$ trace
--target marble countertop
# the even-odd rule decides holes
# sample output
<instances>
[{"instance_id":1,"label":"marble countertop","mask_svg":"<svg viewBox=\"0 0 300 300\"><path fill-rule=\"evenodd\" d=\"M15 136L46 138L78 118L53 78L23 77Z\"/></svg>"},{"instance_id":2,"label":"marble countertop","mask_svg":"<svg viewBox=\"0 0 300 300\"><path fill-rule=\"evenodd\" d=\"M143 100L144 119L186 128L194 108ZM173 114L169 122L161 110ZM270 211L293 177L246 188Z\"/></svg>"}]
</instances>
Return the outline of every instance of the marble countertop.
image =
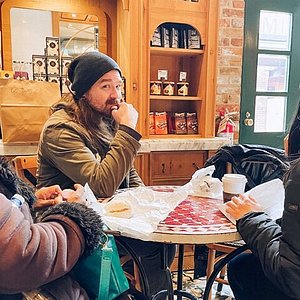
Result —
<instances>
[{"instance_id":1,"label":"marble countertop","mask_svg":"<svg viewBox=\"0 0 300 300\"><path fill-rule=\"evenodd\" d=\"M0 139L0 156L6 156L31 155L35 155L37 152L38 144L34 144L32 143L28 144L24 143L25 144L17 143L19 144L14 144L8 143L10 144L3 143Z\"/></svg>"},{"instance_id":2,"label":"marble countertop","mask_svg":"<svg viewBox=\"0 0 300 300\"><path fill-rule=\"evenodd\" d=\"M174 151L197 150L216 150L224 145L229 144L229 139L217 137L213 138L177 138L147 139L141 140L141 147L138 153L148 153L154 151ZM0 156L32 155L36 154L38 145L36 144L3 144L0 139Z\"/></svg>"},{"instance_id":3,"label":"marble countertop","mask_svg":"<svg viewBox=\"0 0 300 300\"><path fill-rule=\"evenodd\" d=\"M213 138L172 138L150 139L140 140L141 146L139 153L146 153L154 151L176 151L207 150L215 150L219 149L222 145L227 145L231 142L226 138L217 137Z\"/></svg>"}]
</instances>

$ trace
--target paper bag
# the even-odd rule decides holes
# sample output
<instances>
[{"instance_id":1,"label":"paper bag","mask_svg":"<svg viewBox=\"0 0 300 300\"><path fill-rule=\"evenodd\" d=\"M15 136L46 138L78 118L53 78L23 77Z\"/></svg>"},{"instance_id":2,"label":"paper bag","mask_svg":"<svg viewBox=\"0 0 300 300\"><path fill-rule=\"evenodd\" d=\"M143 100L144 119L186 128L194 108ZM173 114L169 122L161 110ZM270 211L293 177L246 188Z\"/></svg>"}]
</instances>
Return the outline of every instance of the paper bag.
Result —
<instances>
[{"instance_id":1,"label":"paper bag","mask_svg":"<svg viewBox=\"0 0 300 300\"><path fill-rule=\"evenodd\" d=\"M61 97L59 84L43 81L24 80L8 79L0 79L0 104L12 104L49 105L49 106L58 101Z\"/></svg>"},{"instance_id":2,"label":"paper bag","mask_svg":"<svg viewBox=\"0 0 300 300\"><path fill-rule=\"evenodd\" d=\"M38 142L43 125L49 116L49 109L51 105L60 100L61 97L59 84L55 83L28 80L0 79L0 115L2 139L4 143L27 143Z\"/></svg>"},{"instance_id":3,"label":"paper bag","mask_svg":"<svg viewBox=\"0 0 300 300\"><path fill-rule=\"evenodd\" d=\"M42 128L49 116L49 105L38 105L6 104L1 104L1 125L2 139L3 143L37 143L39 139Z\"/></svg>"}]
</instances>

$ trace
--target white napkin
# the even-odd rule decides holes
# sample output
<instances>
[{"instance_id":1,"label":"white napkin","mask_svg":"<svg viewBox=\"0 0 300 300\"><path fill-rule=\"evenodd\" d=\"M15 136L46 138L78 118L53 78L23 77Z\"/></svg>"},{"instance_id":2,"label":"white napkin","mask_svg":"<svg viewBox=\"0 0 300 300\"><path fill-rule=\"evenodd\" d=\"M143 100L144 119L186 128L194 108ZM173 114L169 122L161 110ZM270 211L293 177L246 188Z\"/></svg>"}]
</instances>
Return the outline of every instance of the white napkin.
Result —
<instances>
[{"instance_id":1,"label":"white napkin","mask_svg":"<svg viewBox=\"0 0 300 300\"><path fill-rule=\"evenodd\" d=\"M223 191L222 182L217 178L213 178L212 175L215 169L214 165L204 168L198 170L194 173L190 182L183 186L188 192L190 195L202 197L214 198L219 199L223 199Z\"/></svg>"},{"instance_id":2,"label":"white napkin","mask_svg":"<svg viewBox=\"0 0 300 300\"><path fill-rule=\"evenodd\" d=\"M283 183L280 179L275 179L262 184L261 184L246 192L245 194L253 196L257 201L263 208L266 213L274 220L282 217L284 206L284 197L285 193ZM230 215L226 211L226 203L218 205L220 210L233 224L236 224L236 220Z\"/></svg>"},{"instance_id":3,"label":"white napkin","mask_svg":"<svg viewBox=\"0 0 300 300\"><path fill-rule=\"evenodd\" d=\"M173 192L161 192L152 190L150 187L139 187L135 189L130 189L115 195L111 201L116 201L125 200L131 204L133 212L133 217L129 218L123 218L107 216L104 213L104 204L98 203L93 193L86 184L85 188L89 206L98 212L102 217L104 222L110 229L131 235L137 238L141 236L144 240L146 236L155 231L159 222L165 219L171 211L173 211L178 204L185 200L188 195L187 191L182 188L178 188Z\"/></svg>"}]
</instances>

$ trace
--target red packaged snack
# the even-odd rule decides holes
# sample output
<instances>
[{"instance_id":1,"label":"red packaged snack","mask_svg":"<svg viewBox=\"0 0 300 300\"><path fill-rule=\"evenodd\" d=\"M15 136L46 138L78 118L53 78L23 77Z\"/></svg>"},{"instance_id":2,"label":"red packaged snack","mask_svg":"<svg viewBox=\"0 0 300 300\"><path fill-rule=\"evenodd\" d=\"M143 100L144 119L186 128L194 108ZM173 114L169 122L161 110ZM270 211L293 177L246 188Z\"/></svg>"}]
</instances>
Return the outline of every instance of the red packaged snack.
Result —
<instances>
[{"instance_id":1,"label":"red packaged snack","mask_svg":"<svg viewBox=\"0 0 300 300\"><path fill-rule=\"evenodd\" d=\"M155 119L154 112L150 112L149 115L149 133L150 135L154 135L155 133Z\"/></svg>"},{"instance_id":2,"label":"red packaged snack","mask_svg":"<svg viewBox=\"0 0 300 300\"><path fill-rule=\"evenodd\" d=\"M155 133L158 134L168 134L167 127L167 113L165 112L155 112Z\"/></svg>"}]
</instances>

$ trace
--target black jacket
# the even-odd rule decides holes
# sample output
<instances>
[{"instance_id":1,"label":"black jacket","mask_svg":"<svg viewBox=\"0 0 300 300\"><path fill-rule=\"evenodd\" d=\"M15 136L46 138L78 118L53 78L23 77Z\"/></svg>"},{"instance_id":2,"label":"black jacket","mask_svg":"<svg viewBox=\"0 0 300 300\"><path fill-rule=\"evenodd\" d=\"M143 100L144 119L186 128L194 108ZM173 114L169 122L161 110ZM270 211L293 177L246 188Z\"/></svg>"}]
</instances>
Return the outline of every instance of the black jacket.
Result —
<instances>
[{"instance_id":1,"label":"black jacket","mask_svg":"<svg viewBox=\"0 0 300 300\"><path fill-rule=\"evenodd\" d=\"M216 154L205 163L205 167L212 165L214 165L216 169L212 176L221 179L226 172L226 167L229 162L232 167L232 173L237 173L245 175L247 179L246 191L260 184L276 178L282 178L289 166L289 161L283 150L263 145L256 145L238 144L231 146L224 146L219 149Z\"/></svg>"},{"instance_id":2,"label":"black jacket","mask_svg":"<svg viewBox=\"0 0 300 300\"><path fill-rule=\"evenodd\" d=\"M300 195L300 159L293 164L285 182L285 202L283 216L281 222L281 227L273 221L264 213L250 213L237 221L237 228L243 238L255 255L259 257L263 270L267 277L287 295L293 298L300 299Z\"/></svg>"}]
</instances>

